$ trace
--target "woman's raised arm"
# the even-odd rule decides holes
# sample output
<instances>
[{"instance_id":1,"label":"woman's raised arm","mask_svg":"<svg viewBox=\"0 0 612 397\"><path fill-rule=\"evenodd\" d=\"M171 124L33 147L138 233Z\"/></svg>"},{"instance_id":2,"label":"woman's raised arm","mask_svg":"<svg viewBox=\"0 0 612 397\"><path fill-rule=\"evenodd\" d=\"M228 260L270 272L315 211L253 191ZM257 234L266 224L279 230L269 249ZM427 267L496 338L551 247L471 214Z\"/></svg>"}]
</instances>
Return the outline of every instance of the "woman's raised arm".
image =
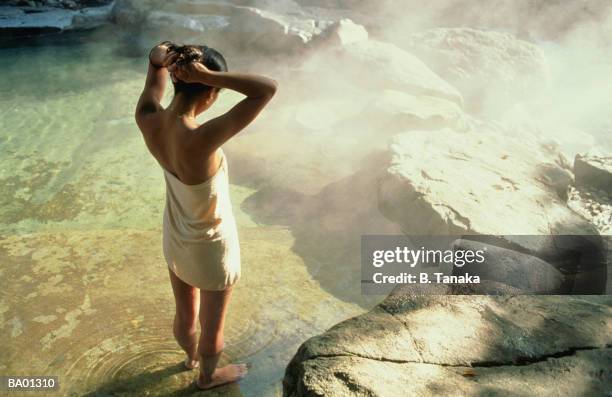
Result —
<instances>
[{"instance_id":1,"label":"woman's raised arm","mask_svg":"<svg viewBox=\"0 0 612 397\"><path fill-rule=\"evenodd\" d=\"M149 54L149 65L145 84L137 105L135 115L137 123L141 129L147 128L148 115L163 109L160 103L164 94L168 73L167 67L175 61L177 55L168 50L172 44L168 42L163 42L152 49Z\"/></svg>"},{"instance_id":2,"label":"woman's raised arm","mask_svg":"<svg viewBox=\"0 0 612 397\"><path fill-rule=\"evenodd\" d=\"M178 79L187 82L197 82L214 87L231 89L243 93L246 97L224 114L208 121L198 127L197 131L202 133L196 136L196 144L200 150L211 153L253 121L275 94L278 86L275 80L258 75L230 72L219 72L210 70L200 63L192 63L180 66L173 64L169 67L169 71Z\"/></svg>"}]
</instances>

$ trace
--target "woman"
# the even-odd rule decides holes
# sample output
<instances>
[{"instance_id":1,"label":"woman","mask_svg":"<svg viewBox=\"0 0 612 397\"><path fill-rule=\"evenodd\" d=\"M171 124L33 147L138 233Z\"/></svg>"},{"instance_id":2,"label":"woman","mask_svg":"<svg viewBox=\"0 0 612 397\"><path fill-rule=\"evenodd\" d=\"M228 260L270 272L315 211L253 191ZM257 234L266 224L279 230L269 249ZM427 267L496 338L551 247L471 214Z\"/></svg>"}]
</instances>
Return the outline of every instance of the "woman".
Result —
<instances>
[{"instance_id":1,"label":"woman","mask_svg":"<svg viewBox=\"0 0 612 397\"><path fill-rule=\"evenodd\" d=\"M196 383L199 388L206 389L239 380L246 374L246 365L233 365L216 368L224 346L223 331L225 317L233 286L240 279L240 255L236 225L229 198L228 173L227 162L221 146L255 119L277 91L277 82L262 76L230 72L222 55L211 47L190 45L178 46L169 42L163 42L152 49L149 55L149 65L145 86L136 107L135 117L148 148L163 169L166 186L166 203L163 220L163 251L168 267L176 305L173 328L174 336L187 355L185 362L187 368L201 368ZM247 96L226 113L198 125L195 118L213 104L222 88L235 90ZM160 105L168 76L172 79L175 94L167 109ZM198 317L202 333L197 337Z\"/></svg>"}]
</instances>

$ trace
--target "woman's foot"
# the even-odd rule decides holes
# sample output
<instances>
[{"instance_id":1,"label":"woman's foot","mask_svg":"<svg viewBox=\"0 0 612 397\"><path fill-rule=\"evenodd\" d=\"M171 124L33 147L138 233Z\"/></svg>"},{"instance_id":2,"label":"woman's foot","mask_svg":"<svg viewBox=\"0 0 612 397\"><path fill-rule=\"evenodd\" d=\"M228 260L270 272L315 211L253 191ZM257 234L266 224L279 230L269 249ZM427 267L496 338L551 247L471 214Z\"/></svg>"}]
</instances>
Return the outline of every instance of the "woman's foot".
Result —
<instances>
[{"instance_id":1,"label":"woman's foot","mask_svg":"<svg viewBox=\"0 0 612 397\"><path fill-rule=\"evenodd\" d=\"M196 359L192 360L187 357L184 362L185 367L190 370L197 368L199 368L199 361Z\"/></svg>"},{"instance_id":2,"label":"woman's foot","mask_svg":"<svg viewBox=\"0 0 612 397\"><path fill-rule=\"evenodd\" d=\"M204 378L204 374L201 371L196 381L197 387L204 390L230 383L238 381L246 376L248 369L247 364L231 364L224 367L216 369L208 381Z\"/></svg>"}]
</instances>

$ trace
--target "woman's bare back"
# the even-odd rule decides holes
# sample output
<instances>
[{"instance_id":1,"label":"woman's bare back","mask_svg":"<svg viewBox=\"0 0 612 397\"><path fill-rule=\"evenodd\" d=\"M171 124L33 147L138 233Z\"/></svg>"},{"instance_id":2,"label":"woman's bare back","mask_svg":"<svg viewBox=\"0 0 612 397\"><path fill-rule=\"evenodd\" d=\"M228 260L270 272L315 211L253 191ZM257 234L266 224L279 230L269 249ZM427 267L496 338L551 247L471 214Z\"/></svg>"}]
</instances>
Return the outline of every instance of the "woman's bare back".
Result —
<instances>
[{"instance_id":1,"label":"woman's bare back","mask_svg":"<svg viewBox=\"0 0 612 397\"><path fill-rule=\"evenodd\" d=\"M208 154L195 145L195 135L203 132L197 130L198 124L193 120L180 117L167 108L156 115L159 121L158 128L153 131L148 131L143 134L147 146L160 165L186 185L197 185L210 179L219 169L221 159L216 150Z\"/></svg>"}]
</instances>

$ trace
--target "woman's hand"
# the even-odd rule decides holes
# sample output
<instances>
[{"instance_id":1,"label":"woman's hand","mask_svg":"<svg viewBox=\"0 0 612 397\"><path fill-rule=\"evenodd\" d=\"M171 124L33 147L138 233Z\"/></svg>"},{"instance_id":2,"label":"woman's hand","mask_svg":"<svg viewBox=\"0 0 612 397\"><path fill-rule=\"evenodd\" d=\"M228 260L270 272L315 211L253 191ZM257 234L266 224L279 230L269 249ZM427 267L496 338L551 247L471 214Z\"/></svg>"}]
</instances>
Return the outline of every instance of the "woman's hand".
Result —
<instances>
[{"instance_id":1,"label":"woman's hand","mask_svg":"<svg viewBox=\"0 0 612 397\"><path fill-rule=\"evenodd\" d=\"M199 62L190 62L190 63L179 65L173 63L167 68L170 73L173 81L179 80L183 81L187 83L198 83L207 84L207 77L214 73L206 67L206 66Z\"/></svg>"},{"instance_id":2,"label":"woman's hand","mask_svg":"<svg viewBox=\"0 0 612 397\"><path fill-rule=\"evenodd\" d=\"M158 68L167 67L173 63L177 59L177 54L173 51L169 51L169 49L172 44L169 42L163 42L156 46L150 51L149 55L149 59L152 65Z\"/></svg>"}]
</instances>

